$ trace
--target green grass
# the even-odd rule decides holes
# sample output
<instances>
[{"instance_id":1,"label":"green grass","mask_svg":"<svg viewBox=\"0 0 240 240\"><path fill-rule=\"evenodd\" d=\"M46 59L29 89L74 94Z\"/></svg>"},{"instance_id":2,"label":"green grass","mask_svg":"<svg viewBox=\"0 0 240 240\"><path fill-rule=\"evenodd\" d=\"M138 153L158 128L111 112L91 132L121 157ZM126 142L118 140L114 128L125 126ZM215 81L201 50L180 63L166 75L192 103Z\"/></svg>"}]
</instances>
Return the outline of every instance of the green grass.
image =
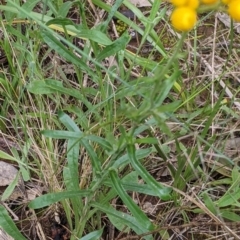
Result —
<instances>
[{"instance_id":1,"label":"green grass","mask_svg":"<svg viewBox=\"0 0 240 240\"><path fill-rule=\"evenodd\" d=\"M112 8L100 0L92 0L95 11L105 10L109 16L95 23L93 16L93 10L87 1L66 2L60 1L37 1L31 0L21 5L18 1L8 1L6 5L0 5L0 10L4 12L1 24L3 36L0 43L9 63L0 70L0 129L3 137L12 137L20 147L20 151L13 148L11 154L3 149L0 153L0 158L16 163L26 184L31 183L41 185L44 190L32 199L25 200L17 208L8 201L9 206L19 216L19 209L24 212L26 207L31 208L32 220L24 218L14 222L11 215L3 205L0 209L0 227L15 239L31 239L31 233L24 230L22 223L29 221L33 228L37 228L36 222L40 222L45 238L50 237L43 220L56 213L60 214L66 228L69 239L105 239L110 223L115 229L115 239L126 236L144 239L181 239L174 230L186 225L193 226L197 218L201 218L207 234L212 234L208 225L221 226L224 232L239 239L233 228L227 226L227 222L239 222L239 167L235 158L226 154L224 147L226 140L238 136L239 109L237 103L239 89L231 87L232 79L231 71L235 71L235 66L239 66L239 49L230 48L228 52L228 62L223 63L222 70L214 75L206 71L207 67L199 50L201 40L196 29L187 34L176 35L170 39L171 49L166 48L166 37L160 38L165 32L157 26L164 24L169 29L169 18L166 13L170 6L155 0L147 15L127 1L117 0ZM109 33L113 15L142 35L136 53L127 50L130 38L127 32L116 39L111 40ZM138 21L128 19L117 10L123 5L134 12ZM154 47L148 56L141 56L141 50L147 42ZM190 239L207 239L205 234L200 235L193 231L184 236ZM155 213L150 213L143 207L146 202L153 204L156 209ZM75 22L70 17L72 13L76 13L82 23ZM3 196L8 196L14 188L15 181L12 186L6 189ZM221 41L221 32L217 30L217 41ZM223 233L216 228L215 237ZM227 86L233 96L228 95ZM235 37L231 28L233 43Z\"/></svg>"}]
</instances>

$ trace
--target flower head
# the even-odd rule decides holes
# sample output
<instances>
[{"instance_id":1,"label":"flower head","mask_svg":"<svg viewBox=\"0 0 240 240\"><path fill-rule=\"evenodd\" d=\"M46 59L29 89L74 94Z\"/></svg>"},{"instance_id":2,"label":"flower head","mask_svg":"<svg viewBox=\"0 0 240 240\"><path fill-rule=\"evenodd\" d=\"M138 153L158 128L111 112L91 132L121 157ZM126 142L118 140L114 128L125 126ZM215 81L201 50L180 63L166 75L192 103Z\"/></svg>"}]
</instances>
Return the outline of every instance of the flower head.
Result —
<instances>
[{"instance_id":1,"label":"flower head","mask_svg":"<svg viewBox=\"0 0 240 240\"><path fill-rule=\"evenodd\" d=\"M177 8L172 12L171 19L172 24L175 29L181 31L188 31L192 29L196 23L197 21L197 14L195 10L189 7L185 7L179 7Z\"/></svg>"},{"instance_id":2,"label":"flower head","mask_svg":"<svg viewBox=\"0 0 240 240\"><path fill-rule=\"evenodd\" d=\"M228 5L228 12L232 19L236 21L239 21L240 23L240 0L232 0Z\"/></svg>"}]
</instances>

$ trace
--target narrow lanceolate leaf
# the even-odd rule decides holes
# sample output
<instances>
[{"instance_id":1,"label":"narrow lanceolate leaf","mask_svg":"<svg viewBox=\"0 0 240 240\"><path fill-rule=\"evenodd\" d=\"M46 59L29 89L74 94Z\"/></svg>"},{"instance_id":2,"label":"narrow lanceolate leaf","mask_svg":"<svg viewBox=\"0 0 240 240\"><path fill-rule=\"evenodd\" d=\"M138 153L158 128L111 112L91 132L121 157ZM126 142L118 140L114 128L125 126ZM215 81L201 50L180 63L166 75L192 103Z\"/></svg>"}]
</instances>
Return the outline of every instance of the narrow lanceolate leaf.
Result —
<instances>
[{"instance_id":1,"label":"narrow lanceolate leaf","mask_svg":"<svg viewBox=\"0 0 240 240\"><path fill-rule=\"evenodd\" d=\"M58 94L56 93L68 95L80 100L89 108L91 109L92 108L92 104L86 100L82 94L77 90L72 88L68 88L64 87L62 82L54 79L47 79L43 80L37 80L33 81L29 84L27 86L28 91L34 94L54 94L52 93Z\"/></svg>"},{"instance_id":2,"label":"narrow lanceolate leaf","mask_svg":"<svg viewBox=\"0 0 240 240\"><path fill-rule=\"evenodd\" d=\"M180 75L182 73L179 71L175 71L170 77L165 80L164 79L161 83L161 88L159 89L157 98L155 100L155 106L157 107L161 106L163 102L166 98L168 96L169 92L172 88L174 84Z\"/></svg>"},{"instance_id":3,"label":"narrow lanceolate leaf","mask_svg":"<svg viewBox=\"0 0 240 240\"><path fill-rule=\"evenodd\" d=\"M105 213L108 215L110 215L118 219L119 223L120 223L130 228L135 232L138 234L142 234L148 232L148 229L144 226L139 225L139 223L136 219L136 218L129 215L129 214L118 211L114 209L111 205L107 204L103 204L96 202L95 202L91 204L91 206L96 208ZM151 240L153 239L151 235L149 233L149 235L144 237L144 239Z\"/></svg>"},{"instance_id":4,"label":"narrow lanceolate leaf","mask_svg":"<svg viewBox=\"0 0 240 240\"><path fill-rule=\"evenodd\" d=\"M115 161L112 167L114 168L125 167L125 165L129 163L129 158L127 154L125 154ZM146 148L148 149L140 149L136 150L136 156L137 160L142 159L148 156L153 150L150 148Z\"/></svg>"},{"instance_id":5,"label":"narrow lanceolate leaf","mask_svg":"<svg viewBox=\"0 0 240 240\"><path fill-rule=\"evenodd\" d=\"M20 240L26 240L26 239L20 232L13 221L8 214L8 213L5 208L1 205L0 206L0 227L7 233L15 239Z\"/></svg>"},{"instance_id":6,"label":"narrow lanceolate leaf","mask_svg":"<svg viewBox=\"0 0 240 240\"><path fill-rule=\"evenodd\" d=\"M136 192L141 193L152 196L158 196L154 190L148 185L147 184L143 184L135 183L127 181L121 181L121 183L123 187L126 191ZM113 185L111 181L107 180L103 183L107 186L113 187Z\"/></svg>"},{"instance_id":7,"label":"narrow lanceolate leaf","mask_svg":"<svg viewBox=\"0 0 240 240\"><path fill-rule=\"evenodd\" d=\"M124 203L128 208L138 222L140 226L144 226L150 231L154 229L154 227L148 218L143 212L132 199L126 192L121 184L121 182L117 175L116 171L114 169L110 169L109 173L110 175L111 180L114 187L114 188Z\"/></svg>"},{"instance_id":8,"label":"narrow lanceolate leaf","mask_svg":"<svg viewBox=\"0 0 240 240\"><path fill-rule=\"evenodd\" d=\"M18 183L19 177L20 176L19 171L18 173L14 179L12 183L9 184L9 185L3 193L1 197L1 201L4 201L8 199L13 192L15 188Z\"/></svg>"},{"instance_id":9,"label":"narrow lanceolate leaf","mask_svg":"<svg viewBox=\"0 0 240 240\"><path fill-rule=\"evenodd\" d=\"M82 240L93 240L100 239L102 235L103 229L99 229L101 230L94 231L79 239Z\"/></svg>"},{"instance_id":10,"label":"narrow lanceolate leaf","mask_svg":"<svg viewBox=\"0 0 240 240\"><path fill-rule=\"evenodd\" d=\"M101 167L100 162L101 162L98 157L92 146L90 144L87 136L84 136L84 133L80 132L80 133L66 131L62 131L54 130L53 131L49 130L44 130L40 132L44 135L44 136L59 139L76 139L77 142L78 140L80 144L85 147L91 159L92 163L93 171L94 173L99 172L101 171Z\"/></svg>"},{"instance_id":11,"label":"narrow lanceolate leaf","mask_svg":"<svg viewBox=\"0 0 240 240\"><path fill-rule=\"evenodd\" d=\"M107 36L107 35L100 31L95 29L81 29L77 28L75 24L70 20L66 18L65 19L59 18L57 19L52 19L46 23L50 28L63 32L66 31L68 35L76 36L83 39L88 39L98 43L102 45L109 45L112 43L110 39ZM62 27L64 26L65 28Z\"/></svg>"},{"instance_id":12,"label":"narrow lanceolate leaf","mask_svg":"<svg viewBox=\"0 0 240 240\"><path fill-rule=\"evenodd\" d=\"M67 1L63 3L59 6L59 9L57 13L57 16L61 18L65 18L66 17L68 13L70 8L71 8L72 4L74 4L74 3L70 1Z\"/></svg>"},{"instance_id":13,"label":"narrow lanceolate leaf","mask_svg":"<svg viewBox=\"0 0 240 240\"><path fill-rule=\"evenodd\" d=\"M65 139L74 140L80 144L85 148L88 153L90 157L94 173L99 172L101 172L101 167L100 162L101 162L98 157L92 146L89 142L88 138L77 126L68 115L62 112L59 112L59 116L62 123L70 130L74 130L74 132L72 131L60 131L54 130L56 131L45 130L41 132L44 135L48 137L60 139ZM102 140L101 143L106 144L107 144L106 141ZM89 139L93 140L93 137Z\"/></svg>"},{"instance_id":14,"label":"narrow lanceolate leaf","mask_svg":"<svg viewBox=\"0 0 240 240\"><path fill-rule=\"evenodd\" d=\"M38 2L39 4L39 0L28 0L30 1L26 1L21 7L23 7L21 8L28 12L31 12L34 7L35 7ZM23 19L26 17L24 14L19 14L18 17L18 19L24 18Z\"/></svg>"},{"instance_id":15,"label":"narrow lanceolate leaf","mask_svg":"<svg viewBox=\"0 0 240 240\"><path fill-rule=\"evenodd\" d=\"M45 24L48 26L54 24L62 25L63 26L72 25L74 26L75 24L70 19L66 18L55 18L50 20Z\"/></svg>"},{"instance_id":16,"label":"narrow lanceolate leaf","mask_svg":"<svg viewBox=\"0 0 240 240\"><path fill-rule=\"evenodd\" d=\"M78 165L79 151L80 145L78 140L70 139L69 139L67 143L67 159L68 165L67 165L69 172L68 176L71 178L65 183L71 183L66 185L68 190L76 190L80 187L78 186L79 182ZM60 111L58 114L60 120L65 126L69 131L74 131L80 133L81 133L80 129L78 127L74 122L68 115L63 112Z\"/></svg>"},{"instance_id":17,"label":"narrow lanceolate leaf","mask_svg":"<svg viewBox=\"0 0 240 240\"><path fill-rule=\"evenodd\" d=\"M85 135L85 134L81 132L77 132L60 130L44 130L40 132L44 135L44 136L59 139L69 139L76 140L80 141L84 139L87 140L98 143L100 146L107 150L112 150L112 148L109 142L105 140L105 139L98 136L92 135Z\"/></svg>"},{"instance_id":18,"label":"narrow lanceolate leaf","mask_svg":"<svg viewBox=\"0 0 240 240\"><path fill-rule=\"evenodd\" d=\"M0 150L0 158L14 161L17 161L17 159L6 153Z\"/></svg>"},{"instance_id":19,"label":"narrow lanceolate leaf","mask_svg":"<svg viewBox=\"0 0 240 240\"><path fill-rule=\"evenodd\" d=\"M114 43L106 47L103 50L97 57L97 61L101 61L106 58L114 55L125 48L130 39L130 36L126 33L125 32L122 36L115 41L114 42Z\"/></svg>"},{"instance_id":20,"label":"narrow lanceolate leaf","mask_svg":"<svg viewBox=\"0 0 240 240\"><path fill-rule=\"evenodd\" d=\"M240 216L237 214L231 211L227 210L221 210L220 213L221 213L221 217L225 218L226 219L230 219L228 220L233 221L233 223L234 225L234 222L238 222L239 224L240 220Z\"/></svg>"},{"instance_id":21,"label":"narrow lanceolate leaf","mask_svg":"<svg viewBox=\"0 0 240 240\"><path fill-rule=\"evenodd\" d=\"M229 191L228 191L217 201L216 202L217 206L219 207L223 207L230 206L234 204L239 204L238 201L240 198L240 189L238 189L238 190L232 193Z\"/></svg>"},{"instance_id":22,"label":"narrow lanceolate leaf","mask_svg":"<svg viewBox=\"0 0 240 240\"><path fill-rule=\"evenodd\" d=\"M171 194L170 196L171 189L163 186L154 179L151 175L143 166L137 159L135 153L135 148L133 144L129 144L127 148L128 155L131 163L133 167L147 184L155 191L157 196L162 199L164 200L168 200L171 199Z\"/></svg>"},{"instance_id":23,"label":"narrow lanceolate leaf","mask_svg":"<svg viewBox=\"0 0 240 240\"><path fill-rule=\"evenodd\" d=\"M71 186L73 186L67 189L69 190L75 190L79 189L79 179L78 164L79 152L80 146L78 141L72 140L68 140L67 147L67 163L68 161L67 167L69 168L71 180Z\"/></svg>"},{"instance_id":24,"label":"narrow lanceolate leaf","mask_svg":"<svg viewBox=\"0 0 240 240\"><path fill-rule=\"evenodd\" d=\"M44 30L41 34L44 40L49 47L57 52L60 56L64 57L67 61L69 61L75 65L79 66L79 67L93 77L94 80L95 78L95 74L87 64L80 59L82 58L80 58L75 55L54 36L50 34L45 31Z\"/></svg>"},{"instance_id":25,"label":"narrow lanceolate leaf","mask_svg":"<svg viewBox=\"0 0 240 240\"><path fill-rule=\"evenodd\" d=\"M109 14L108 12L108 16L106 20L103 24L103 30L104 32L107 28L107 27L112 19L115 13L122 4L123 2L123 0L116 0L111 8Z\"/></svg>"},{"instance_id":26,"label":"narrow lanceolate leaf","mask_svg":"<svg viewBox=\"0 0 240 240\"><path fill-rule=\"evenodd\" d=\"M92 193L90 192L92 191L84 190L81 190L77 191L67 191L55 193L51 193L43 195L35 199L29 203L29 207L35 209L37 209L45 207L65 199L79 197L85 197Z\"/></svg>"},{"instance_id":27,"label":"narrow lanceolate leaf","mask_svg":"<svg viewBox=\"0 0 240 240\"><path fill-rule=\"evenodd\" d=\"M11 156L11 155L8 154L0 150L0 159L4 159L14 161L22 165L22 166L26 166L27 165L23 163L16 158Z\"/></svg>"}]
</instances>

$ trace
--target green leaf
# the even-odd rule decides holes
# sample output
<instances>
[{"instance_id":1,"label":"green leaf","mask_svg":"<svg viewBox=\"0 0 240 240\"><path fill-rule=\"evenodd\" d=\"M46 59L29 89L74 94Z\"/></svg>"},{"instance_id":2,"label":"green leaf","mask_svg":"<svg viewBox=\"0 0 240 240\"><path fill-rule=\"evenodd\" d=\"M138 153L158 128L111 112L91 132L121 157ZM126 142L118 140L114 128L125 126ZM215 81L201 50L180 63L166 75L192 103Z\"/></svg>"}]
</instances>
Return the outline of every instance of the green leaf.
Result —
<instances>
[{"instance_id":1,"label":"green leaf","mask_svg":"<svg viewBox=\"0 0 240 240\"><path fill-rule=\"evenodd\" d=\"M7 234L11 236L15 239L20 240L26 240L26 239L20 232L14 223L13 220L9 217L8 213L5 208L1 205L0 206L0 226Z\"/></svg>"},{"instance_id":2,"label":"green leaf","mask_svg":"<svg viewBox=\"0 0 240 240\"><path fill-rule=\"evenodd\" d=\"M69 189L69 191L74 190L72 191L76 190L74 181L72 181L72 174L69 167L67 166L65 167L63 167L63 177L64 183L68 191Z\"/></svg>"},{"instance_id":3,"label":"green leaf","mask_svg":"<svg viewBox=\"0 0 240 240\"><path fill-rule=\"evenodd\" d=\"M55 86L59 88L63 88L62 82L55 80L37 80L30 82L27 86L28 91L34 94L47 94L58 93L58 92L55 88L50 85L46 84L50 81L52 82L52 86L54 84Z\"/></svg>"},{"instance_id":4,"label":"green leaf","mask_svg":"<svg viewBox=\"0 0 240 240\"><path fill-rule=\"evenodd\" d=\"M23 166L25 166L27 165L21 162L21 161L14 157L13 157L10 155L0 150L0 158L8 160L14 161L18 163Z\"/></svg>"},{"instance_id":5,"label":"green leaf","mask_svg":"<svg viewBox=\"0 0 240 240\"><path fill-rule=\"evenodd\" d=\"M146 138L142 138L136 139L136 143L141 144L143 143L148 144L158 144L158 140L155 138L148 137Z\"/></svg>"},{"instance_id":6,"label":"green leaf","mask_svg":"<svg viewBox=\"0 0 240 240\"><path fill-rule=\"evenodd\" d=\"M139 225L144 226L150 231L154 229L154 227L148 218L137 205L132 199L126 192L122 186L120 181L115 170L111 168L109 171L109 174L114 187L119 196L130 211L136 219L138 221Z\"/></svg>"},{"instance_id":7,"label":"green leaf","mask_svg":"<svg viewBox=\"0 0 240 240\"><path fill-rule=\"evenodd\" d=\"M85 197L91 194L91 191L85 190L80 190L78 191L67 191L55 193L51 193L43 195L31 201L28 206L31 208L36 209L42 208L50 205L56 202L58 202L65 199L79 197Z\"/></svg>"},{"instance_id":8,"label":"green leaf","mask_svg":"<svg viewBox=\"0 0 240 240\"><path fill-rule=\"evenodd\" d=\"M11 151L13 155L16 159L18 159L19 168L21 173L21 175L24 181L29 181L31 177L30 178L29 166L27 165L23 166L24 162L27 162L26 158L28 151L27 147L28 148L27 144L28 146L28 140L25 144L25 146L21 149L22 155L21 159L18 152L15 148L13 149L11 149Z\"/></svg>"},{"instance_id":9,"label":"green leaf","mask_svg":"<svg viewBox=\"0 0 240 240\"><path fill-rule=\"evenodd\" d=\"M94 174L102 172L101 171L101 166L100 164L101 162L98 157L92 146L89 144L89 140L88 139L92 140L93 139L100 139L95 137L92 138L88 136L85 136L83 132L82 133L75 124L66 113L60 112L59 115L61 121L70 129L77 131L78 132L63 131L59 131L55 130L53 131L45 130L41 132L44 135L48 137L60 139L70 139L74 140L84 146L90 156ZM102 139L100 142L101 144L105 144L106 142Z\"/></svg>"},{"instance_id":10,"label":"green leaf","mask_svg":"<svg viewBox=\"0 0 240 240\"><path fill-rule=\"evenodd\" d=\"M21 7L23 9L28 12L31 12L36 5L38 2L39 4L39 0L29 0L25 2L24 3ZM23 14L19 14L18 17L19 19L27 17Z\"/></svg>"},{"instance_id":11,"label":"green leaf","mask_svg":"<svg viewBox=\"0 0 240 240\"><path fill-rule=\"evenodd\" d=\"M80 148L78 139L69 139L67 143L67 160L68 164L67 165L68 170L67 173L65 168L65 172L64 176L66 177L66 173L68 178L66 182L67 184L68 182L67 189L70 190L75 190L79 188L78 164L79 152ZM61 111L59 111L58 115L60 120L65 126L69 131L74 131L82 135L80 130L76 124L74 122L68 115Z\"/></svg>"},{"instance_id":12,"label":"green leaf","mask_svg":"<svg viewBox=\"0 0 240 240\"><path fill-rule=\"evenodd\" d=\"M160 89L158 89L157 96L156 96L154 101L155 106L153 107L158 107L162 106L163 102L166 98L168 96L169 92L172 88L175 82L180 75L182 73L179 71L175 71L171 76L166 79L161 81ZM157 73L156 74L157 76Z\"/></svg>"},{"instance_id":13,"label":"green leaf","mask_svg":"<svg viewBox=\"0 0 240 240\"><path fill-rule=\"evenodd\" d=\"M100 239L102 235L103 229L99 229L101 230L94 231L79 239L80 240L95 240Z\"/></svg>"},{"instance_id":14,"label":"green leaf","mask_svg":"<svg viewBox=\"0 0 240 240\"><path fill-rule=\"evenodd\" d=\"M5 190L2 195L1 200L2 201L4 201L8 199L11 194L12 194L14 190L17 185L19 178L20 175L19 172L18 173L14 179Z\"/></svg>"},{"instance_id":15,"label":"green leaf","mask_svg":"<svg viewBox=\"0 0 240 240\"><path fill-rule=\"evenodd\" d=\"M156 68L158 64L154 61L148 58L144 58L132 53L132 52L125 51L124 56L130 60L133 61L135 65L139 65L143 67L145 69L151 71ZM151 82L152 78L148 77L142 77L142 79L146 79L147 81Z\"/></svg>"},{"instance_id":16,"label":"green leaf","mask_svg":"<svg viewBox=\"0 0 240 240\"><path fill-rule=\"evenodd\" d=\"M79 67L95 79L96 74L92 71L90 67L86 65L87 64L80 59L82 58L80 58L75 55L54 36L49 33L45 31L42 31L41 34L44 40L49 47L57 52L57 53L68 61L69 61Z\"/></svg>"},{"instance_id":17,"label":"green leaf","mask_svg":"<svg viewBox=\"0 0 240 240\"><path fill-rule=\"evenodd\" d=\"M75 34L70 34L83 39L88 39L93 41L99 44L106 46L112 44L112 42L107 36L107 35L100 31L95 29L77 29L73 26L66 26L66 29L72 33L74 33Z\"/></svg>"},{"instance_id":18,"label":"green leaf","mask_svg":"<svg viewBox=\"0 0 240 240\"><path fill-rule=\"evenodd\" d=\"M205 193L203 194L204 202L206 206L214 215L218 215L219 211L218 207L216 207L216 206L212 200L207 193Z\"/></svg>"},{"instance_id":19,"label":"green leaf","mask_svg":"<svg viewBox=\"0 0 240 240\"><path fill-rule=\"evenodd\" d=\"M57 16L61 18L65 18L67 15L69 11L69 10L73 3L69 1L62 3L57 13Z\"/></svg>"},{"instance_id":20,"label":"green leaf","mask_svg":"<svg viewBox=\"0 0 240 240\"><path fill-rule=\"evenodd\" d=\"M239 167L235 166L232 170L232 175L231 173L232 179L231 191L235 191L234 192L238 190L239 188L240 178Z\"/></svg>"},{"instance_id":21,"label":"green leaf","mask_svg":"<svg viewBox=\"0 0 240 240\"><path fill-rule=\"evenodd\" d=\"M128 154L126 154L122 156L115 161L112 167L117 169L117 168L121 167L125 167L125 165L129 163L129 159ZM136 156L137 160L142 159L146 157L151 153L152 153L153 150L150 148L146 148L148 149L137 149L135 155L136 153Z\"/></svg>"},{"instance_id":22,"label":"green leaf","mask_svg":"<svg viewBox=\"0 0 240 240\"><path fill-rule=\"evenodd\" d=\"M238 191L232 193L229 191L228 191L217 201L216 202L217 206L219 207L223 207L230 206L237 203L240 198L240 189L236 190Z\"/></svg>"},{"instance_id":23,"label":"green leaf","mask_svg":"<svg viewBox=\"0 0 240 240\"><path fill-rule=\"evenodd\" d=\"M239 168L235 166L232 171L232 182L234 183L235 182L239 183L240 178L239 169Z\"/></svg>"},{"instance_id":24,"label":"green leaf","mask_svg":"<svg viewBox=\"0 0 240 240\"><path fill-rule=\"evenodd\" d=\"M114 55L120 51L125 49L128 42L129 42L130 38L131 37L127 34L123 34L121 37L114 41L114 43L104 48L102 52L98 55L96 60L99 61L101 61L106 58Z\"/></svg>"},{"instance_id":25,"label":"green leaf","mask_svg":"<svg viewBox=\"0 0 240 240\"><path fill-rule=\"evenodd\" d=\"M9 25L6 26L6 31L9 35L11 34L17 37L19 42L20 38L22 40L25 42L29 41L29 40L26 36L22 34L23 33L18 31L20 30L16 30L16 27L13 27ZM18 46L18 51L22 51L25 52L26 48L25 50L23 46Z\"/></svg>"},{"instance_id":26,"label":"green leaf","mask_svg":"<svg viewBox=\"0 0 240 240\"><path fill-rule=\"evenodd\" d=\"M79 175L78 166L79 154L80 148L79 141L73 140L68 140L67 145L67 167L69 168L71 179L71 185L74 187L71 189L68 188L68 190L75 190L79 189Z\"/></svg>"},{"instance_id":27,"label":"green leaf","mask_svg":"<svg viewBox=\"0 0 240 240\"><path fill-rule=\"evenodd\" d=\"M170 196L171 189L163 186L154 179L147 170L143 167L141 163L137 160L135 152L135 148L133 144L129 144L127 148L128 155L131 163L133 167L148 185L155 191L157 196L162 199L164 200L168 200L171 199L171 194Z\"/></svg>"},{"instance_id":28,"label":"green leaf","mask_svg":"<svg viewBox=\"0 0 240 240\"><path fill-rule=\"evenodd\" d=\"M152 196L158 196L158 195L149 185L145 184L140 184L128 181L121 181L121 183L123 187L126 191L136 192L141 193ZM103 183L107 186L111 186L112 188L113 184L108 180L107 180Z\"/></svg>"},{"instance_id":29,"label":"green leaf","mask_svg":"<svg viewBox=\"0 0 240 240\"><path fill-rule=\"evenodd\" d=\"M79 128L75 123L68 115L61 111L59 111L58 114L59 119L69 131L74 131L80 133L81 133L81 132Z\"/></svg>"},{"instance_id":30,"label":"green leaf","mask_svg":"<svg viewBox=\"0 0 240 240\"><path fill-rule=\"evenodd\" d=\"M233 212L226 210L221 210L221 217L222 217L231 221L236 222L240 222L240 216L237 214Z\"/></svg>"},{"instance_id":31,"label":"green leaf","mask_svg":"<svg viewBox=\"0 0 240 240\"><path fill-rule=\"evenodd\" d=\"M19 161L17 159L6 153L1 150L0 151L0 158L14 161Z\"/></svg>"},{"instance_id":32,"label":"green leaf","mask_svg":"<svg viewBox=\"0 0 240 240\"><path fill-rule=\"evenodd\" d=\"M47 22L46 23L47 26L50 26L52 24L56 24L64 26L71 25L75 26L73 25L75 25L74 22L67 18L55 18L53 19L52 19Z\"/></svg>"},{"instance_id":33,"label":"green leaf","mask_svg":"<svg viewBox=\"0 0 240 240\"><path fill-rule=\"evenodd\" d=\"M34 94L54 94L52 93L59 94L66 94L75 98L81 101L90 109L92 109L92 104L86 100L86 99L79 91L75 89L69 88L64 87L61 81L56 80L52 79L47 79L45 80L37 80L33 81L29 84L27 86L28 91Z\"/></svg>"},{"instance_id":34,"label":"green leaf","mask_svg":"<svg viewBox=\"0 0 240 240\"><path fill-rule=\"evenodd\" d=\"M122 5L123 1L124 0L116 0L112 6L111 5L110 12L109 11L108 16L105 22L104 22L102 26L104 32L105 31L106 31L107 26L109 26L109 24L118 8Z\"/></svg>"},{"instance_id":35,"label":"green leaf","mask_svg":"<svg viewBox=\"0 0 240 240\"><path fill-rule=\"evenodd\" d=\"M161 237L162 240L166 240L170 239L170 234L169 236L168 230L160 230L159 233Z\"/></svg>"},{"instance_id":36,"label":"green leaf","mask_svg":"<svg viewBox=\"0 0 240 240\"><path fill-rule=\"evenodd\" d=\"M84 133L80 132L65 131L59 130L44 130L40 132L45 136L57 139L74 139L80 141L84 139L85 140L89 140L97 143L105 149L109 151L112 150L112 147L109 142L102 138L98 136L92 135L85 135Z\"/></svg>"},{"instance_id":37,"label":"green leaf","mask_svg":"<svg viewBox=\"0 0 240 240\"><path fill-rule=\"evenodd\" d=\"M119 218L114 216L110 214L107 214L107 216L112 224L113 224L113 226L117 228L120 232L122 232L126 233L130 231L130 227L126 227L126 223L122 221L119 221Z\"/></svg>"},{"instance_id":38,"label":"green leaf","mask_svg":"<svg viewBox=\"0 0 240 240\"><path fill-rule=\"evenodd\" d=\"M57 26L60 25L57 29L59 28L59 30L64 31L64 28L61 26L64 26L67 33L71 35L76 36L83 39L88 39L105 46L112 44L112 42L105 34L98 30L94 29L82 29L80 28L70 20L66 18L59 18L55 19L52 19L50 20L46 23L48 26L53 25ZM55 28L57 27L52 27Z\"/></svg>"},{"instance_id":39,"label":"green leaf","mask_svg":"<svg viewBox=\"0 0 240 240\"><path fill-rule=\"evenodd\" d=\"M130 228L125 225L122 221L119 221L119 218L116 217L110 214L107 214L108 217L111 222L119 231L128 232ZM133 171L131 172L122 178L121 182L125 181L123 182L137 183L138 179L138 175L136 171ZM111 181L109 181L110 186L112 187L111 191L114 190L113 185ZM116 194L117 196L117 191Z\"/></svg>"},{"instance_id":40,"label":"green leaf","mask_svg":"<svg viewBox=\"0 0 240 240\"><path fill-rule=\"evenodd\" d=\"M148 229L144 226L139 225L139 222L133 217L126 213L121 212L116 210L109 204L104 205L100 203L96 202L92 202L94 203L91 203L91 206L96 208L100 210L108 215L111 215L117 218L118 218L119 222L121 222L121 224L124 224L129 227L138 234L142 234L148 232ZM151 240L153 240L152 236L149 233L149 235L144 237L144 239Z\"/></svg>"}]
</instances>

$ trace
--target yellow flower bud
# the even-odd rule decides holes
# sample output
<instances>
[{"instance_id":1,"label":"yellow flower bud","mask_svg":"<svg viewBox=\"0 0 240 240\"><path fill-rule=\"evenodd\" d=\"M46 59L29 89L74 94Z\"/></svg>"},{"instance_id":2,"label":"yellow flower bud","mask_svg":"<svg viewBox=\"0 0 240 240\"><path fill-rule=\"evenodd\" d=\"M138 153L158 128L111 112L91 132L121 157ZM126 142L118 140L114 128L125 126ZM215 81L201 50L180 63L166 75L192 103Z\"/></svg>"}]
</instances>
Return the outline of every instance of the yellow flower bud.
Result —
<instances>
[{"instance_id":1,"label":"yellow flower bud","mask_svg":"<svg viewBox=\"0 0 240 240\"><path fill-rule=\"evenodd\" d=\"M172 12L171 19L172 24L175 29L179 31L188 31L192 29L196 23L197 21L197 14L195 10L189 7L181 7L177 8Z\"/></svg>"},{"instance_id":2,"label":"yellow flower bud","mask_svg":"<svg viewBox=\"0 0 240 240\"><path fill-rule=\"evenodd\" d=\"M231 18L236 21L240 22L240 1L238 0L232 0L228 5L228 12Z\"/></svg>"}]
</instances>

